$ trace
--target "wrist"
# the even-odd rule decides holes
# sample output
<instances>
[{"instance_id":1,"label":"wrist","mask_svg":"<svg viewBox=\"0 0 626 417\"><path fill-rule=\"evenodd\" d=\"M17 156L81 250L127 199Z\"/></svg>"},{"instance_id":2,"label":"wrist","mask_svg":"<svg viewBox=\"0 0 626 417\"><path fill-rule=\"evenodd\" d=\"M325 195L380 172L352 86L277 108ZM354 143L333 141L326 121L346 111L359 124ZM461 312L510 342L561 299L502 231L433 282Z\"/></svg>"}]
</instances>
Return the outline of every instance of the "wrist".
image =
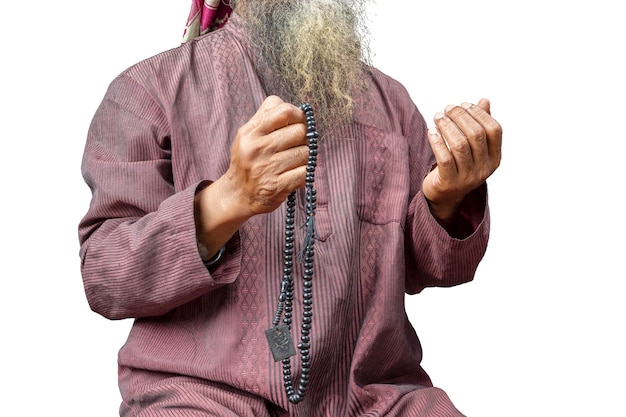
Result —
<instances>
[{"instance_id":1,"label":"wrist","mask_svg":"<svg viewBox=\"0 0 626 417\"><path fill-rule=\"evenodd\" d=\"M236 233L239 228L247 219L241 212L235 209L232 204L232 194L227 191L223 186L222 182L219 179L209 185L199 188L194 198L194 216L198 246L201 257L204 261L209 260L214 256L220 252L228 240Z\"/></svg>"},{"instance_id":2,"label":"wrist","mask_svg":"<svg viewBox=\"0 0 626 417\"><path fill-rule=\"evenodd\" d=\"M434 202L426 198L427 203L431 213L436 220L441 223L451 223L458 213L462 202L462 200L457 202Z\"/></svg>"},{"instance_id":3,"label":"wrist","mask_svg":"<svg viewBox=\"0 0 626 417\"><path fill-rule=\"evenodd\" d=\"M203 262L207 267L211 267L217 264L221 261L224 256L226 249L225 245L220 248L217 252L211 256L211 254L207 247L197 238L197 246L200 257Z\"/></svg>"}]
</instances>

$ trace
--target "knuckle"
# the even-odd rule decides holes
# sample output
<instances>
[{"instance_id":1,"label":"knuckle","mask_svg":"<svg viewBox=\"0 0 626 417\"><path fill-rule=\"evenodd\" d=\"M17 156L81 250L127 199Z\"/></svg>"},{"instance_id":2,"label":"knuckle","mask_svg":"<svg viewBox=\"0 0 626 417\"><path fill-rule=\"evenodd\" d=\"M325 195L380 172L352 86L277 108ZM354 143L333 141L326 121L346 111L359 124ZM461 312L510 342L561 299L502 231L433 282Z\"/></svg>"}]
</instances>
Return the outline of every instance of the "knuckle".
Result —
<instances>
[{"instance_id":1,"label":"knuckle","mask_svg":"<svg viewBox=\"0 0 626 417\"><path fill-rule=\"evenodd\" d=\"M493 136L501 137L503 133L502 127L497 121L493 120L487 128L488 133Z\"/></svg>"},{"instance_id":2,"label":"knuckle","mask_svg":"<svg viewBox=\"0 0 626 417\"><path fill-rule=\"evenodd\" d=\"M497 158L495 158L492 162L492 168L491 172L493 172L500 167L501 162L501 158L499 157Z\"/></svg>"},{"instance_id":3,"label":"knuckle","mask_svg":"<svg viewBox=\"0 0 626 417\"><path fill-rule=\"evenodd\" d=\"M475 142L482 142L486 141L486 133L484 129L480 127L476 126L472 126L467 128L466 137L471 140Z\"/></svg>"},{"instance_id":4,"label":"knuckle","mask_svg":"<svg viewBox=\"0 0 626 417\"><path fill-rule=\"evenodd\" d=\"M279 97L275 95L269 95L264 101L262 105L263 107L268 108L272 108L283 103L283 100Z\"/></svg>"},{"instance_id":5,"label":"knuckle","mask_svg":"<svg viewBox=\"0 0 626 417\"><path fill-rule=\"evenodd\" d=\"M264 206L273 204L273 201L277 194L279 194L279 185L277 180L273 178L266 178L259 186L259 190L258 192L259 196L259 200Z\"/></svg>"},{"instance_id":6,"label":"knuckle","mask_svg":"<svg viewBox=\"0 0 626 417\"><path fill-rule=\"evenodd\" d=\"M247 135L242 135L235 148L240 155L245 158L251 158L259 153L259 149L260 145L258 141L253 140Z\"/></svg>"},{"instance_id":7,"label":"knuckle","mask_svg":"<svg viewBox=\"0 0 626 417\"><path fill-rule=\"evenodd\" d=\"M255 119L251 119L251 120L246 123L245 123L238 128L236 133L236 137L239 141L240 142L250 135L256 126L258 124L253 120Z\"/></svg>"},{"instance_id":8,"label":"knuckle","mask_svg":"<svg viewBox=\"0 0 626 417\"><path fill-rule=\"evenodd\" d=\"M437 165L443 169L448 169L452 167L454 163L454 159L452 155L448 153L444 153L443 155L440 155L437 161Z\"/></svg>"},{"instance_id":9,"label":"knuckle","mask_svg":"<svg viewBox=\"0 0 626 417\"><path fill-rule=\"evenodd\" d=\"M455 154L461 155L463 156L471 154L471 148L467 140L461 140L454 142L451 146L451 148Z\"/></svg>"},{"instance_id":10,"label":"knuckle","mask_svg":"<svg viewBox=\"0 0 626 417\"><path fill-rule=\"evenodd\" d=\"M292 130L292 135L295 137L300 138L304 141L306 141L306 128L304 124L300 123L296 123L289 126Z\"/></svg>"},{"instance_id":11,"label":"knuckle","mask_svg":"<svg viewBox=\"0 0 626 417\"><path fill-rule=\"evenodd\" d=\"M298 160L304 163L308 160L309 152L309 150L307 146L300 146L299 148L298 146L297 152Z\"/></svg>"},{"instance_id":12,"label":"knuckle","mask_svg":"<svg viewBox=\"0 0 626 417\"><path fill-rule=\"evenodd\" d=\"M294 111L295 107L291 104L287 102L281 102L281 103L277 105L275 109L276 113L276 117L278 117L285 120L289 120L291 117Z\"/></svg>"}]
</instances>

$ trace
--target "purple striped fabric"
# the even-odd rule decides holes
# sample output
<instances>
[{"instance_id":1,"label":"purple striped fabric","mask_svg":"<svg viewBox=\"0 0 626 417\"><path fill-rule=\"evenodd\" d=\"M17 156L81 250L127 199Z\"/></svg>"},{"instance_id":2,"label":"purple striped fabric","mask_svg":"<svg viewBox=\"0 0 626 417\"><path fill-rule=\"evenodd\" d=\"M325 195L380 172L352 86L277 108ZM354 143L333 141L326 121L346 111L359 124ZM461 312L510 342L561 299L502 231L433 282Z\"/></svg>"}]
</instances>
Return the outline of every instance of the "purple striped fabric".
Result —
<instances>
[{"instance_id":1,"label":"purple striped fabric","mask_svg":"<svg viewBox=\"0 0 626 417\"><path fill-rule=\"evenodd\" d=\"M216 270L209 272L201 261L196 246L193 207L194 192L203 181L218 179L228 168L231 144L238 128L252 116L267 94L257 78L236 14L223 29L132 66L112 82L89 128L83 163L83 175L93 194L91 204L79 227L81 266L86 296L93 310L110 319L136 318L127 341L119 353L122 416L348 416L462 416L443 391L433 386L421 365L421 345L404 311L404 296L430 286L451 286L471 280L486 248L489 231L485 189L476 190L463 210L474 231L465 239L452 238L430 214L421 190L421 181L433 163L424 120L404 88L394 80L372 68L368 96L359 97L355 121L332 134L322 132L316 176L318 198L312 341L312 376L305 400L294 407L285 398L281 365L273 362L263 334L272 320L282 277L282 245L284 233L284 208L251 218L228 243L226 257ZM296 277L294 323L301 323L301 283ZM296 222L303 222L304 193L299 190ZM298 379L299 359L294 359L294 377ZM295 277L301 276L302 265L295 266ZM301 242L303 231L298 228L296 242Z\"/></svg>"}]
</instances>

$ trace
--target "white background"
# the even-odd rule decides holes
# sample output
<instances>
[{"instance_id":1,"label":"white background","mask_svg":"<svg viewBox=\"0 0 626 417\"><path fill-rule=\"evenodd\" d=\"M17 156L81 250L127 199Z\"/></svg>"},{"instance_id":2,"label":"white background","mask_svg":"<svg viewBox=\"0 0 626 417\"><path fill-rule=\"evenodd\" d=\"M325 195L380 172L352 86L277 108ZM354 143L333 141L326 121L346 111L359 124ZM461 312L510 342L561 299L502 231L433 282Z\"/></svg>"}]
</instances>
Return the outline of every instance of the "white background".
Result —
<instances>
[{"instance_id":1,"label":"white background","mask_svg":"<svg viewBox=\"0 0 626 417\"><path fill-rule=\"evenodd\" d=\"M624 126L625 66L623 62L626 34L617 2L593 1L387 1L371 6L374 61L377 66L404 83L427 120L448 104L488 97L505 133L502 166L489 181L493 228L490 246L473 283L450 289L431 289L408 299L409 314L423 342L425 368L465 414L476 417L557 416L626 416L623 404L626 372L624 255ZM179 44L190 3L186 0L109 0L105 2L67 1L3 2L0 12L1 71L0 80L0 129L2 141L0 225L0 284L2 416L115 416L119 406L115 357L128 332L130 321L111 322L91 312L85 300L79 270L77 224L87 208L90 195L80 176L80 161L88 125L110 81L126 67L142 59Z\"/></svg>"}]
</instances>

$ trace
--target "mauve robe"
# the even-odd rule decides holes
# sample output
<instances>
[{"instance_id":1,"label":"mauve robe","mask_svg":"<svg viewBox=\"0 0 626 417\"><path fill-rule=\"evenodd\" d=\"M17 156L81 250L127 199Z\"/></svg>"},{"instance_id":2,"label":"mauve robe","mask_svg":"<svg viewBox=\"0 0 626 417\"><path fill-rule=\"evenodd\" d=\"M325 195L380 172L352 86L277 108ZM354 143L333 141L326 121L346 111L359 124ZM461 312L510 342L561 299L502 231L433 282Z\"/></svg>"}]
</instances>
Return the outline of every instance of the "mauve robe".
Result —
<instances>
[{"instance_id":1,"label":"mauve robe","mask_svg":"<svg viewBox=\"0 0 626 417\"><path fill-rule=\"evenodd\" d=\"M432 218L421 190L422 180L435 163L426 136L426 123L401 84L372 68L368 95L360 98L354 123L341 128L332 136L322 134L316 174L317 201L311 378L305 399L295 407L286 401L281 364L273 361L263 332L271 325L282 278L282 245L284 241L284 206L272 213L252 217L227 244L226 258L210 272L200 259L196 245L193 199L197 188L224 175L229 163L231 145L238 128L250 118L267 95L255 73L239 17L235 15L226 27L134 65L118 76L111 84L90 126L83 161L83 174L94 195L90 207L79 227L81 266L87 300L94 311L111 319L136 318L127 341L119 352L120 386L123 400L120 411L123 416L266 415L323 416L461 416L443 391L434 387L420 365L422 348L403 308L405 293L416 293L428 286L451 286L471 280L488 244L489 224L485 185L472 193L465 201L461 215L471 231L466 238L453 238ZM302 264L295 268L294 337L300 338ZM303 190L299 190L296 223L303 222ZM298 380L299 358L292 359L293 378ZM297 227L296 243L302 242L302 230Z\"/></svg>"}]
</instances>

